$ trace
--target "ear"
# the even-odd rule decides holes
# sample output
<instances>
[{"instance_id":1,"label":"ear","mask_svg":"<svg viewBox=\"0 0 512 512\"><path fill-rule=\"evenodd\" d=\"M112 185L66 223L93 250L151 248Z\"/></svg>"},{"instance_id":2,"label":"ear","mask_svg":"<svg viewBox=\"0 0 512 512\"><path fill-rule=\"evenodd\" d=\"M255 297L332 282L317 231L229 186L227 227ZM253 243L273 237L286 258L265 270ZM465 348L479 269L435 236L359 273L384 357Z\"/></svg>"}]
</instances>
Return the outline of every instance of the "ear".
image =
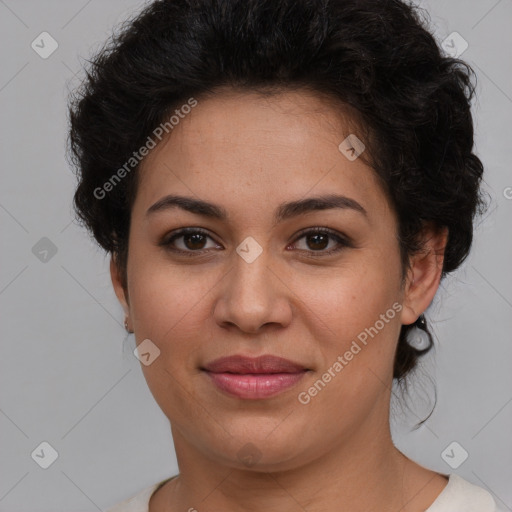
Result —
<instances>
[{"instance_id":1,"label":"ear","mask_svg":"<svg viewBox=\"0 0 512 512\"><path fill-rule=\"evenodd\" d=\"M402 317L401 318L402 324L408 325L414 323L417 319L427 308L431 303L439 286L442 272L445 250L448 237L448 228L445 227L441 228L428 224L423 230L420 236L423 247L421 251L411 257L405 287Z\"/></svg>"},{"instance_id":2,"label":"ear","mask_svg":"<svg viewBox=\"0 0 512 512\"><path fill-rule=\"evenodd\" d=\"M129 312L130 308L128 300L127 293L123 286L121 277L120 272L115 260L114 256L111 256L110 265L110 270L111 278L114 290L117 297L123 308L125 315L129 317Z\"/></svg>"}]
</instances>

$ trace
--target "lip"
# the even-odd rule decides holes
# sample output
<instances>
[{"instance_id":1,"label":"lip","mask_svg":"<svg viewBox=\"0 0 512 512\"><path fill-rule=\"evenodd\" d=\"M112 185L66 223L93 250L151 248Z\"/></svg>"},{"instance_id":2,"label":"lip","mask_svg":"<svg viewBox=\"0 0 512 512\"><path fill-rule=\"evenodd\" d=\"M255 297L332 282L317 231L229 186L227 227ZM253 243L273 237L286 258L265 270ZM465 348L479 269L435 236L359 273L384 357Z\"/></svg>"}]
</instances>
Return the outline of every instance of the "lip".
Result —
<instances>
[{"instance_id":1,"label":"lip","mask_svg":"<svg viewBox=\"0 0 512 512\"><path fill-rule=\"evenodd\" d=\"M217 359L205 365L202 369L215 373L257 374L295 373L308 369L302 365L280 357L269 355L264 355L254 358L241 355L231 355L233 356L224 357Z\"/></svg>"},{"instance_id":2,"label":"lip","mask_svg":"<svg viewBox=\"0 0 512 512\"><path fill-rule=\"evenodd\" d=\"M217 359L201 368L208 376L217 388L231 396L244 399L262 399L274 396L296 385L304 376L308 369L302 365L283 358L270 355L265 355L255 358L247 357L240 355L235 355Z\"/></svg>"}]
</instances>

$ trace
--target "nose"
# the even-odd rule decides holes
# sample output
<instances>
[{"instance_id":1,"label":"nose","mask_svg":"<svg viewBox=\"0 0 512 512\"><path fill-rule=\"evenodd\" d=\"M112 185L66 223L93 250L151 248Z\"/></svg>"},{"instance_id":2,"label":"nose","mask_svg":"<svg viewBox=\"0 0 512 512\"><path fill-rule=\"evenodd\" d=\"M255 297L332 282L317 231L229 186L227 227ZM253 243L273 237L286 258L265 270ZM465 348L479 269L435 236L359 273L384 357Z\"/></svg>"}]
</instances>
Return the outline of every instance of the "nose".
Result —
<instances>
[{"instance_id":1,"label":"nose","mask_svg":"<svg viewBox=\"0 0 512 512\"><path fill-rule=\"evenodd\" d=\"M293 294L280 277L278 271L273 269L270 255L264 250L257 259L249 263L236 254L232 269L224 277L219 288L219 296L215 305L214 317L219 326L225 327L235 324L242 332L256 334L269 326L278 327L285 327L290 324L292 317L292 308L290 299Z\"/></svg>"}]
</instances>

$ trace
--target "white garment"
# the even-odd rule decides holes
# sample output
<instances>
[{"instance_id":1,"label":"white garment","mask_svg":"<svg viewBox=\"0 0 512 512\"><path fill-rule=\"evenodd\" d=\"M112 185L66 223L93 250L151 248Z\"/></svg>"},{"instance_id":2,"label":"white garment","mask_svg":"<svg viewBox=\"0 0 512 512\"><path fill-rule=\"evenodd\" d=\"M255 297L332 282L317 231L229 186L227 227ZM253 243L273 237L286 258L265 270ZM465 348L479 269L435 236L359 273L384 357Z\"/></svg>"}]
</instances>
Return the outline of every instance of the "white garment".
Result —
<instances>
[{"instance_id":1,"label":"white garment","mask_svg":"<svg viewBox=\"0 0 512 512\"><path fill-rule=\"evenodd\" d=\"M434 502L425 512L497 512L496 504L491 494L482 488L467 481L455 474L450 474L448 484L443 490ZM167 479L145 489L131 498L122 502L107 510L106 512L148 512L149 502L152 495L159 487L170 479Z\"/></svg>"}]
</instances>

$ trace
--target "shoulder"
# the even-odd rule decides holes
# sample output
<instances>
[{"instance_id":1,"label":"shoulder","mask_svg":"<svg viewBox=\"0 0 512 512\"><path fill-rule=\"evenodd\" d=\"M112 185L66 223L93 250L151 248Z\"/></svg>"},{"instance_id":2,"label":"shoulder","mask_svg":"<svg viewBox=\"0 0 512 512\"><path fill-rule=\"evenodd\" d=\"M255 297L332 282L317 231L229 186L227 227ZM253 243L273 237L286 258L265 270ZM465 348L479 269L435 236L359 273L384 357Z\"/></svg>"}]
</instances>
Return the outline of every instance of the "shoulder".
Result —
<instances>
[{"instance_id":1,"label":"shoulder","mask_svg":"<svg viewBox=\"0 0 512 512\"><path fill-rule=\"evenodd\" d=\"M106 510L106 512L149 512L149 502L152 495L160 487L170 480L169 478L144 489L137 494L121 502Z\"/></svg>"},{"instance_id":2,"label":"shoulder","mask_svg":"<svg viewBox=\"0 0 512 512\"><path fill-rule=\"evenodd\" d=\"M460 511L469 512L498 512L495 501L489 492L482 488L467 481L461 477L455 474L450 474L448 483L441 493L430 507L425 512L456 512Z\"/></svg>"},{"instance_id":3,"label":"shoulder","mask_svg":"<svg viewBox=\"0 0 512 512\"><path fill-rule=\"evenodd\" d=\"M425 512L458 512L462 510L465 512L500 512L497 508L494 500L490 493L482 488L469 482L455 474L451 474L447 485L435 501ZM148 512L150 498L157 489L166 483L170 478L146 488L134 496L122 502L107 510L106 512Z\"/></svg>"}]
</instances>

